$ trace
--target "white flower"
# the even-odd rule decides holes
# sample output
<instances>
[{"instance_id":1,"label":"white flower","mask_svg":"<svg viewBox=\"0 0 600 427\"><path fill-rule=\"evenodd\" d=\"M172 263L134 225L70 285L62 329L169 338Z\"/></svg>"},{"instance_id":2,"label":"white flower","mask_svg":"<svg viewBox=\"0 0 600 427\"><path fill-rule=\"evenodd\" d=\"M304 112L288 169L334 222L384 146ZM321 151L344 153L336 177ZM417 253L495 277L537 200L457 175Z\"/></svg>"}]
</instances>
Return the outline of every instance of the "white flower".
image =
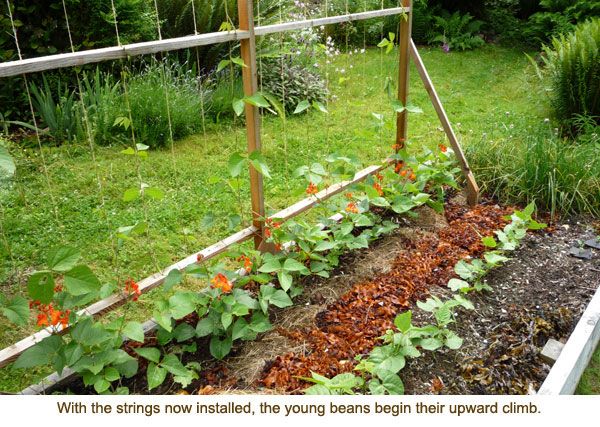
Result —
<instances>
[{"instance_id":1,"label":"white flower","mask_svg":"<svg viewBox=\"0 0 600 427\"><path fill-rule=\"evenodd\" d=\"M365 49L364 48L360 50L360 53L363 54L365 53Z\"/></svg>"}]
</instances>

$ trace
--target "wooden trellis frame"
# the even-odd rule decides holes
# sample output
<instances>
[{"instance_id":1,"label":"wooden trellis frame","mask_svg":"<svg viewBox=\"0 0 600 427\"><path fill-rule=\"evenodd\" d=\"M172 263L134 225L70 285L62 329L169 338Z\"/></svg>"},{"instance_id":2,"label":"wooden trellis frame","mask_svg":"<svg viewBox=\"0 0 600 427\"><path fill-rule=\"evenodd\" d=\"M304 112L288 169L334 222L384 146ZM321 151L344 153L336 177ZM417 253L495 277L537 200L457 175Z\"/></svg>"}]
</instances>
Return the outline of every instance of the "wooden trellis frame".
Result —
<instances>
[{"instance_id":1,"label":"wooden trellis frame","mask_svg":"<svg viewBox=\"0 0 600 427\"><path fill-rule=\"evenodd\" d=\"M150 54L232 41L240 41L242 58L247 66L243 68L244 95L254 95L257 91L256 37L264 35L320 26L396 15L404 15L400 24L399 47L399 75L398 90L399 100L406 106L409 93L409 61L411 56L457 158L466 181L467 198L470 204L478 203L479 190L453 129L416 48L411 38L412 0L402 0L400 7L257 27L254 26L253 9L253 0L238 0L239 28L235 31L212 33L134 44L0 63L0 78L125 58L130 56ZM262 176L250 165L250 177L252 204L253 225L242 230L140 281L139 288L143 294L163 283L168 273L174 269L182 270L195 262L200 256L207 260L220 254L232 246L254 238L256 247L260 247L263 237L265 212ZM319 201L325 200L387 167L393 160L387 159L381 164L368 167L358 172L353 179L335 184L323 190L314 197L308 197L271 216L285 221L309 209ZM12 362L21 354L51 334L53 330L46 328L0 351L0 368ZM248 153L260 150L260 113L257 107L246 104L245 109L248 146ZM95 316L112 310L127 301L127 295L115 294L83 309L79 313ZM406 111L398 115L396 144L404 146L408 133L408 118Z\"/></svg>"}]
</instances>

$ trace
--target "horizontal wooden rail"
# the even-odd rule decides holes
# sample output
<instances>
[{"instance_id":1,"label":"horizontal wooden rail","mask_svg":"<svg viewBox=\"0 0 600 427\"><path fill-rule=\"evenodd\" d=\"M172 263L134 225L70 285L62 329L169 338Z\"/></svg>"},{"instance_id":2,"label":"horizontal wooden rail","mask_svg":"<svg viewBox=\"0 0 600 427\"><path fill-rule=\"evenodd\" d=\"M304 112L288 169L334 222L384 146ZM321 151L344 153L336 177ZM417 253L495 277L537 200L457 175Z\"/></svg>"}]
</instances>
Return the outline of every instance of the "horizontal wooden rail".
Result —
<instances>
[{"instance_id":1,"label":"horizontal wooden rail","mask_svg":"<svg viewBox=\"0 0 600 427\"><path fill-rule=\"evenodd\" d=\"M255 27L255 35L260 36L276 33L333 24L363 20L396 15L409 12L411 8L399 7L391 8L357 13L312 19L308 20L282 23L264 26Z\"/></svg>"},{"instance_id":2,"label":"horizontal wooden rail","mask_svg":"<svg viewBox=\"0 0 600 427\"><path fill-rule=\"evenodd\" d=\"M72 67L112 60L123 59L133 56L163 52L246 39L250 38L249 31L217 32L160 40L76 52L44 56L40 57L0 63L0 78L56 69ZM322 18L271 25L254 28L257 36L330 24L355 21L400 14L408 12L410 8L393 8Z\"/></svg>"},{"instance_id":3,"label":"horizontal wooden rail","mask_svg":"<svg viewBox=\"0 0 600 427\"><path fill-rule=\"evenodd\" d=\"M241 243L252 238L257 231L256 227L250 226L168 267L162 271L154 274L138 282L140 292L145 293L161 285L170 271L174 269L182 270L197 261L198 257L208 260L224 252L233 245ZM350 186L363 180L369 176L380 171L388 166L393 160L387 159L380 165L374 165L366 168L356 173L353 179L334 184L313 196L304 199L274 214L271 218L282 220L286 220L298 215L320 202L329 198L343 191ZM0 368L5 366L15 360L22 353L53 333L53 328L45 328L0 351ZM126 302L129 297L122 293L118 293L92 304L79 312L80 315L87 315L96 316L112 310Z\"/></svg>"}]
</instances>

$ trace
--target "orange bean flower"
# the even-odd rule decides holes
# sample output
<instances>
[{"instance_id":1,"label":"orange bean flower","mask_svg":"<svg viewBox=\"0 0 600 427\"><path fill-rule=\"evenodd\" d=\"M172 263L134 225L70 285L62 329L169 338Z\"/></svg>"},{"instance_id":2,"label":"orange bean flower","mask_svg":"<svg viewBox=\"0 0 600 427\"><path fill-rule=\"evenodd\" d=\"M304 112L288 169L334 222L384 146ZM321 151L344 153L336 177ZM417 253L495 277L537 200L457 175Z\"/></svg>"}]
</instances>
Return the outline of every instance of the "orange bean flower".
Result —
<instances>
[{"instance_id":1,"label":"orange bean flower","mask_svg":"<svg viewBox=\"0 0 600 427\"><path fill-rule=\"evenodd\" d=\"M132 279L130 278L125 281L125 286L124 288L125 292L128 296L132 296L132 300L134 301L138 301L140 294L141 296L141 290L140 292L139 285Z\"/></svg>"},{"instance_id":2,"label":"orange bean flower","mask_svg":"<svg viewBox=\"0 0 600 427\"><path fill-rule=\"evenodd\" d=\"M237 260L242 261L243 261L243 267L246 272L249 273L253 270L252 269L253 264L251 260L248 256L244 255L243 255Z\"/></svg>"},{"instance_id":3,"label":"orange bean flower","mask_svg":"<svg viewBox=\"0 0 600 427\"><path fill-rule=\"evenodd\" d=\"M310 195L313 195L318 193L318 188L314 183L310 182L306 190L306 193Z\"/></svg>"},{"instance_id":4,"label":"orange bean flower","mask_svg":"<svg viewBox=\"0 0 600 427\"><path fill-rule=\"evenodd\" d=\"M415 173L411 173L409 177L410 180L413 181L416 179L416 175Z\"/></svg>"},{"instance_id":5,"label":"orange bean flower","mask_svg":"<svg viewBox=\"0 0 600 427\"><path fill-rule=\"evenodd\" d=\"M447 147L445 145L441 144L439 144L439 148L442 153L446 153L447 151Z\"/></svg>"},{"instance_id":6,"label":"orange bean flower","mask_svg":"<svg viewBox=\"0 0 600 427\"><path fill-rule=\"evenodd\" d=\"M233 290L233 286L227 277L221 273L218 273L212 280L211 278L212 288L219 289L224 293L229 293Z\"/></svg>"},{"instance_id":7,"label":"orange bean flower","mask_svg":"<svg viewBox=\"0 0 600 427\"><path fill-rule=\"evenodd\" d=\"M358 208L355 203L351 202L345 207L346 212L351 213L358 214L359 212Z\"/></svg>"},{"instance_id":8,"label":"orange bean flower","mask_svg":"<svg viewBox=\"0 0 600 427\"><path fill-rule=\"evenodd\" d=\"M380 195L378 196L383 196L384 194L384 193L380 184L381 183L375 182L373 185L373 187L377 192Z\"/></svg>"}]
</instances>

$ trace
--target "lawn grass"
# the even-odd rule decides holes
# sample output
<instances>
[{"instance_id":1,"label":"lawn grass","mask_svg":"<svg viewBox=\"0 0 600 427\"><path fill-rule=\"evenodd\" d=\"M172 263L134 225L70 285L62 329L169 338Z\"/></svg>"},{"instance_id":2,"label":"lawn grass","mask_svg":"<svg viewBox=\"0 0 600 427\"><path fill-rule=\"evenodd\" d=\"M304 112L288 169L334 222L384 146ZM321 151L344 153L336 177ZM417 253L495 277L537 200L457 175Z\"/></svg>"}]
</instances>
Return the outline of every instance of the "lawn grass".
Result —
<instances>
[{"instance_id":1,"label":"lawn grass","mask_svg":"<svg viewBox=\"0 0 600 427\"><path fill-rule=\"evenodd\" d=\"M164 190L165 198L159 201L126 203L121 200L123 191L139 184L134 157L119 154L123 147L94 147L93 154L87 146L65 146L43 149L44 163L38 149L18 150L12 147L18 170L12 189L0 193L0 268L1 291L7 294L24 293L27 274L42 265L47 249L57 245L69 244L80 249L84 259L105 282L115 282L128 277L140 279L230 234L224 219L218 220L215 227L208 229L202 226L202 218L211 210L218 216L242 209L246 225L249 218L249 193L245 175L241 190L242 206L238 205L237 196L221 190L211 182L211 177L227 178L227 160L232 153L245 150L245 130L238 121L208 125L206 134L194 135L178 142L171 148L152 151L139 167L143 182ZM326 154L334 152L358 157L365 165L380 160L390 153L394 138L393 127L378 131L371 113L385 113L389 120L394 119L383 89L386 75L393 78L397 75L397 55L381 55L378 49L370 49L363 55L342 56L329 68L332 93L338 97L329 104L329 115L316 112L289 117L285 123L278 117L264 117L263 122L263 150L274 178L265 182L265 194L268 211L278 210L304 197L304 184L289 177L297 166L323 159ZM457 132L465 145L516 116L542 121L547 103L524 54L517 49L487 46L472 52L446 54L439 49L421 49L422 56ZM444 135L414 68L411 73L411 103L423 108L424 114L410 116L408 145L415 150L424 145L433 148L444 141ZM145 218L150 225L148 235L126 243L116 252L114 233L118 227L132 225ZM0 390L17 391L35 380L35 375L18 373L3 368L0 372ZM31 329L10 327L0 329L0 347L4 347L30 333ZM135 315L141 319L150 317L149 296L144 298ZM337 69L344 68L347 81L341 84Z\"/></svg>"},{"instance_id":2,"label":"lawn grass","mask_svg":"<svg viewBox=\"0 0 600 427\"><path fill-rule=\"evenodd\" d=\"M583 374L575 394L588 395L600 395L600 345L596 350L586 370Z\"/></svg>"}]
</instances>

